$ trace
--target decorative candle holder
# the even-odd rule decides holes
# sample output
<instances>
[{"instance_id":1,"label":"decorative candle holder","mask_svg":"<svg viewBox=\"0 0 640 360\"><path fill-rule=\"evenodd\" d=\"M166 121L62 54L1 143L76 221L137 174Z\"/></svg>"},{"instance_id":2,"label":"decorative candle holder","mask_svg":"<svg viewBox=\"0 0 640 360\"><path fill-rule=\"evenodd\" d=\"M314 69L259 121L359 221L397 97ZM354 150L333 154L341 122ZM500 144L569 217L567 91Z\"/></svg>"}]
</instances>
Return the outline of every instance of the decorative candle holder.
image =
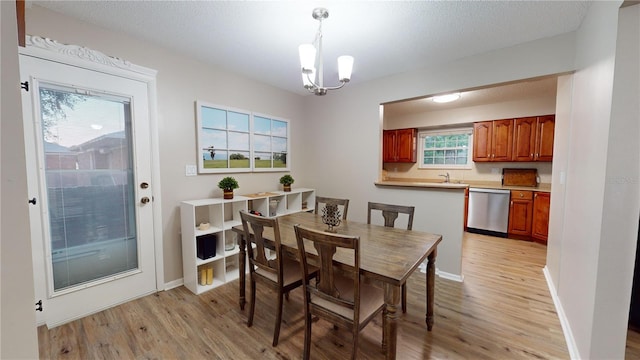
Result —
<instances>
[{"instance_id":1,"label":"decorative candle holder","mask_svg":"<svg viewBox=\"0 0 640 360\"><path fill-rule=\"evenodd\" d=\"M326 204L322 211L323 215L322 216L322 220L328 227L326 231L327 232L335 233L337 231L333 228L340 225L341 221L341 215L337 204Z\"/></svg>"}]
</instances>

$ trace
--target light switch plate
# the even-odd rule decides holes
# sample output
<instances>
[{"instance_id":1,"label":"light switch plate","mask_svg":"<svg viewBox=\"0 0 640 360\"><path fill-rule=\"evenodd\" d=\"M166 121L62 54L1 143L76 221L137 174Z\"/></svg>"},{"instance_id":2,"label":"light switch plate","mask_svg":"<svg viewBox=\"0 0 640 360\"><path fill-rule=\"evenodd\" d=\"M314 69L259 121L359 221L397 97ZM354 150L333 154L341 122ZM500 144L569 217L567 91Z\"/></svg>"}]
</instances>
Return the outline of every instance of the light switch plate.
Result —
<instances>
[{"instance_id":1,"label":"light switch plate","mask_svg":"<svg viewBox=\"0 0 640 360\"><path fill-rule=\"evenodd\" d=\"M186 165L185 168L185 176L196 176L197 174L197 169L196 165Z\"/></svg>"}]
</instances>

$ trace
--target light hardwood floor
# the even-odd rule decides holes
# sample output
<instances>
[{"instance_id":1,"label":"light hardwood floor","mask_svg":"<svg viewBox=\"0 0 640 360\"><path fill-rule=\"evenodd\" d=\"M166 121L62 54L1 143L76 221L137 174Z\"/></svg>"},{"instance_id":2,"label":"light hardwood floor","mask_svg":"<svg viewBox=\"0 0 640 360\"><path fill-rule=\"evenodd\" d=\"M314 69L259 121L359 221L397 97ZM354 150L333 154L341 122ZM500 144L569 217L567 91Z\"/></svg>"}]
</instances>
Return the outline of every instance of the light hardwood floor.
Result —
<instances>
[{"instance_id":1,"label":"light hardwood floor","mask_svg":"<svg viewBox=\"0 0 640 360\"><path fill-rule=\"evenodd\" d=\"M408 280L408 312L400 317L398 335L398 359L568 359L569 355L562 332L542 271L545 261L546 247L533 243L465 233L463 256L464 283L436 278L435 324L432 332L428 332L424 323L425 305L425 274L417 272ZM43 326L38 328L40 357L58 359L301 359L304 333L301 289L294 290L285 305L279 345L271 347L276 303L274 294L259 287L253 328L246 327L248 306L241 312L237 301L238 285L236 281L198 296L181 287L142 298L49 330ZM311 359L345 359L350 352L349 332L341 329L334 330L331 324L319 320L312 327ZM361 359L384 359L380 344L382 336L381 317L361 332L359 354ZM631 351L638 351L638 347L631 346Z\"/></svg>"}]
</instances>

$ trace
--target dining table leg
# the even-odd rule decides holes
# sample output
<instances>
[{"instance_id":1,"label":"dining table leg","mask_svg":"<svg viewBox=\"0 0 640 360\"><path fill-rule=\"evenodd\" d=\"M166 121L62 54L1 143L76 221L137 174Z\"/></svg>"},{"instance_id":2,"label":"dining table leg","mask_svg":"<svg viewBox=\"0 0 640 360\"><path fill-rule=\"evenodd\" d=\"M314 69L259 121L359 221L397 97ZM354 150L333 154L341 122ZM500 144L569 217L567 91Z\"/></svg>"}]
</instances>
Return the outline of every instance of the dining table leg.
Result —
<instances>
[{"instance_id":1,"label":"dining table leg","mask_svg":"<svg viewBox=\"0 0 640 360\"><path fill-rule=\"evenodd\" d=\"M437 248L434 248L432 252L428 256L427 268L426 275L426 288L427 292L426 297L426 322L428 331L431 331L434 323L434 304L435 282L435 262L437 254Z\"/></svg>"},{"instance_id":2,"label":"dining table leg","mask_svg":"<svg viewBox=\"0 0 640 360\"><path fill-rule=\"evenodd\" d=\"M383 313L385 318L385 326L383 330L383 339L382 348L386 355L386 360L392 360L396 359L397 337L397 320L399 316L398 307L400 300L401 286L385 283L384 284L384 289L385 309Z\"/></svg>"},{"instance_id":3,"label":"dining table leg","mask_svg":"<svg viewBox=\"0 0 640 360\"><path fill-rule=\"evenodd\" d=\"M239 264L238 268L239 274L239 301L240 309L243 310L246 302L245 297L245 283L246 273L245 269L246 265L246 249L245 251L246 243L243 235L239 234L237 236L238 240L239 250Z\"/></svg>"}]
</instances>

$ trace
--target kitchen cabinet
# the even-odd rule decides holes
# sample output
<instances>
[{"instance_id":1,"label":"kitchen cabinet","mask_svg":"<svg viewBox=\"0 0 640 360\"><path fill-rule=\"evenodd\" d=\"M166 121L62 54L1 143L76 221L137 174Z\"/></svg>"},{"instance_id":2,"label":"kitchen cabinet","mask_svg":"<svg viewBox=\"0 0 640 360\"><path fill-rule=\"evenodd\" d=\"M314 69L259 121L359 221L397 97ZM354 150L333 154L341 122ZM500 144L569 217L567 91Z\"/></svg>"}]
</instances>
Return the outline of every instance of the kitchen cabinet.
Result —
<instances>
[{"instance_id":1,"label":"kitchen cabinet","mask_svg":"<svg viewBox=\"0 0 640 360\"><path fill-rule=\"evenodd\" d=\"M533 240L545 244L547 243L549 222L550 193L536 192L534 196L533 205L532 234L531 232Z\"/></svg>"},{"instance_id":2,"label":"kitchen cabinet","mask_svg":"<svg viewBox=\"0 0 640 360\"><path fill-rule=\"evenodd\" d=\"M508 235L517 238L527 239L531 236L533 212L533 191L528 191L512 190L510 203L509 216Z\"/></svg>"},{"instance_id":3,"label":"kitchen cabinet","mask_svg":"<svg viewBox=\"0 0 640 360\"><path fill-rule=\"evenodd\" d=\"M474 138L473 161L480 162L507 161L511 161L513 148L513 137L514 119L508 119L506 120L499 120L479 122L474 123Z\"/></svg>"},{"instance_id":4,"label":"kitchen cabinet","mask_svg":"<svg viewBox=\"0 0 640 360\"><path fill-rule=\"evenodd\" d=\"M553 156L554 131L555 129L555 115L538 116L536 134L535 161L553 161Z\"/></svg>"},{"instance_id":5,"label":"kitchen cabinet","mask_svg":"<svg viewBox=\"0 0 640 360\"><path fill-rule=\"evenodd\" d=\"M417 159L417 128L409 128L407 129L385 130L383 132L383 162L410 163L415 163Z\"/></svg>"},{"instance_id":6,"label":"kitchen cabinet","mask_svg":"<svg viewBox=\"0 0 640 360\"><path fill-rule=\"evenodd\" d=\"M519 118L515 119L514 124L513 154L512 161L552 161L553 157L553 147L555 115L547 115L545 116Z\"/></svg>"}]
</instances>

